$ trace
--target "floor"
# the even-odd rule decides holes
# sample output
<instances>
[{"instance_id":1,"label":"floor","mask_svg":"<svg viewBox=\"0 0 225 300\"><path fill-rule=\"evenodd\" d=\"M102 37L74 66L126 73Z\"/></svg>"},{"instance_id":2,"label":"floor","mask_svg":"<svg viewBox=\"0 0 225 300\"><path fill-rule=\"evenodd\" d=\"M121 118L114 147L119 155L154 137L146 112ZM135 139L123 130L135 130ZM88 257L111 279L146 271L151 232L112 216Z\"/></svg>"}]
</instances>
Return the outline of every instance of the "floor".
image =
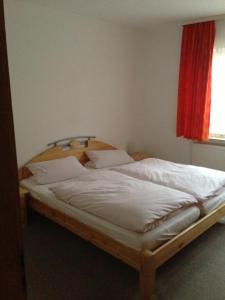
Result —
<instances>
[{"instance_id":1,"label":"floor","mask_svg":"<svg viewBox=\"0 0 225 300\"><path fill-rule=\"evenodd\" d=\"M133 269L87 242L74 235L65 229L40 216L35 214L30 224L24 231L24 241L28 296L28 300L115 300L140 300L139 293L138 273ZM157 270L157 279L156 300L225 300L225 225L217 224L185 249Z\"/></svg>"}]
</instances>

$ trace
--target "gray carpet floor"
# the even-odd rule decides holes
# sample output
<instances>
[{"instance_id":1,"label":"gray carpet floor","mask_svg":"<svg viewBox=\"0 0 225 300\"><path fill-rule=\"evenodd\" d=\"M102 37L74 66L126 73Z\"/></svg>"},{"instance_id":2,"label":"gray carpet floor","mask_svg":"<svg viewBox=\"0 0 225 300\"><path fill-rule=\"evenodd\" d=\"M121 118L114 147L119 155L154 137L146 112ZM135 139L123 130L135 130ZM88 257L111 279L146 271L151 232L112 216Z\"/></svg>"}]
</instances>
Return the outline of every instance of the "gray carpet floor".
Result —
<instances>
[{"instance_id":1,"label":"gray carpet floor","mask_svg":"<svg viewBox=\"0 0 225 300\"><path fill-rule=\"evenodd\" d=\"M34 215L31 224L25 229L24 236L25 258L28 295L28 300L132 300L140 300L139 293L138 273L133 269L87 242L72 234L68 231L41 216ZM225 225L217 224L157 270L157 277L156 300L225 300Z\"/></svg>"}]
</instances>

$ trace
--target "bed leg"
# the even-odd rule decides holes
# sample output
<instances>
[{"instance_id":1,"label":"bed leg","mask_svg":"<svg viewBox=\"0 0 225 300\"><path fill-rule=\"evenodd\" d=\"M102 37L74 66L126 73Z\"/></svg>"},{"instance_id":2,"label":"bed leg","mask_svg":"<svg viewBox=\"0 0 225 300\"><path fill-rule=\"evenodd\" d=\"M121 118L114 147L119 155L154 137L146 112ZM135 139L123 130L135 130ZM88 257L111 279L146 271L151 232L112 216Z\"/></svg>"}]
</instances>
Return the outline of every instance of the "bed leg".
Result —
<instances>
[{"instance_id":1,"label":"bed leg","mask_svg":"<svg viewBox=\"0 0 225 300\"><path fill-rule=\"evenodd\" d=\"M140 286L141 296L141 300L153 300L154 298L153 293L154 295L155 283L155 273L156 269L154 261L154 257L152 253L148 250L144 250L141 254L141 259L140 278Z\"/></svg>"}]
</instances>

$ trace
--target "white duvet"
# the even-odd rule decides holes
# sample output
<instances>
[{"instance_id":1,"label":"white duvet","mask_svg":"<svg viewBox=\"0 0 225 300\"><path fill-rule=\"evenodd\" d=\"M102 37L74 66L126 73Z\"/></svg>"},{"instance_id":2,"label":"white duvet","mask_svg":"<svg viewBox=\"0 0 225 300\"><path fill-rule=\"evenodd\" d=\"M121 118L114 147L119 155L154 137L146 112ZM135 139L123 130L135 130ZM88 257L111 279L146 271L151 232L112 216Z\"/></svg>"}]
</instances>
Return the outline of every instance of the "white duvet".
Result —
<instances>
[{"instance_id":1,"label":"white duvet","mask_svg":"<svg viewBox=\"0 0 225 300\"><path fill-rule=\"evenodd\" d=\"M197 198L198 200L202 201L206 199L211 196L215 195L225 184L225 172L220 171L207 168L190 165L179 164L159 159L153 158L149 158L141 161L113 168L116 171L139 179L159 184L179 190L190 194Z\"/></svg>"},{"instance_id":2,"label":"white duvet","mask_svg":"<svg viewBox=\"0 0 225 300\"><path fill-rule=\"evenodd\" d=\"M191 195L172 189L149 182L143 181L112 171L105 170L103 171L91 172L87 175L83 175L71 181L58 184L50 188L57 198L73 206L88 212L129 230L137 232L145 232L157 226L157 221L164 219L171 213L183 207L196 204L197 200Z\"/></svg>"}]
</instances>

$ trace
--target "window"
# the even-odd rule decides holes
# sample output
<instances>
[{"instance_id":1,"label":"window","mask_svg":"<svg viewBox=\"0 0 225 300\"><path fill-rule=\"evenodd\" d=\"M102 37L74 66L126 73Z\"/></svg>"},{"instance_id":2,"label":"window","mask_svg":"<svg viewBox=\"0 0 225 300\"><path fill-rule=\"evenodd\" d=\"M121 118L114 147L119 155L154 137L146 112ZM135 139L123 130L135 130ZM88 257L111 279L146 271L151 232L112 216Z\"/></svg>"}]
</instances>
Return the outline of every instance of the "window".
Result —
<instances>
[{"instance_id":1,"label":"window","mask_svg":"<svg viewBox=\"0 0 225 300\"><path fill-rule=\"evenodd\" d=\"M215 139L225 139L225 21L216 21L216 37L214 47L213 59L212 68L212 87L211 102L210 125L210 132L209 137Z\"/></svg>"}]
</instances>

